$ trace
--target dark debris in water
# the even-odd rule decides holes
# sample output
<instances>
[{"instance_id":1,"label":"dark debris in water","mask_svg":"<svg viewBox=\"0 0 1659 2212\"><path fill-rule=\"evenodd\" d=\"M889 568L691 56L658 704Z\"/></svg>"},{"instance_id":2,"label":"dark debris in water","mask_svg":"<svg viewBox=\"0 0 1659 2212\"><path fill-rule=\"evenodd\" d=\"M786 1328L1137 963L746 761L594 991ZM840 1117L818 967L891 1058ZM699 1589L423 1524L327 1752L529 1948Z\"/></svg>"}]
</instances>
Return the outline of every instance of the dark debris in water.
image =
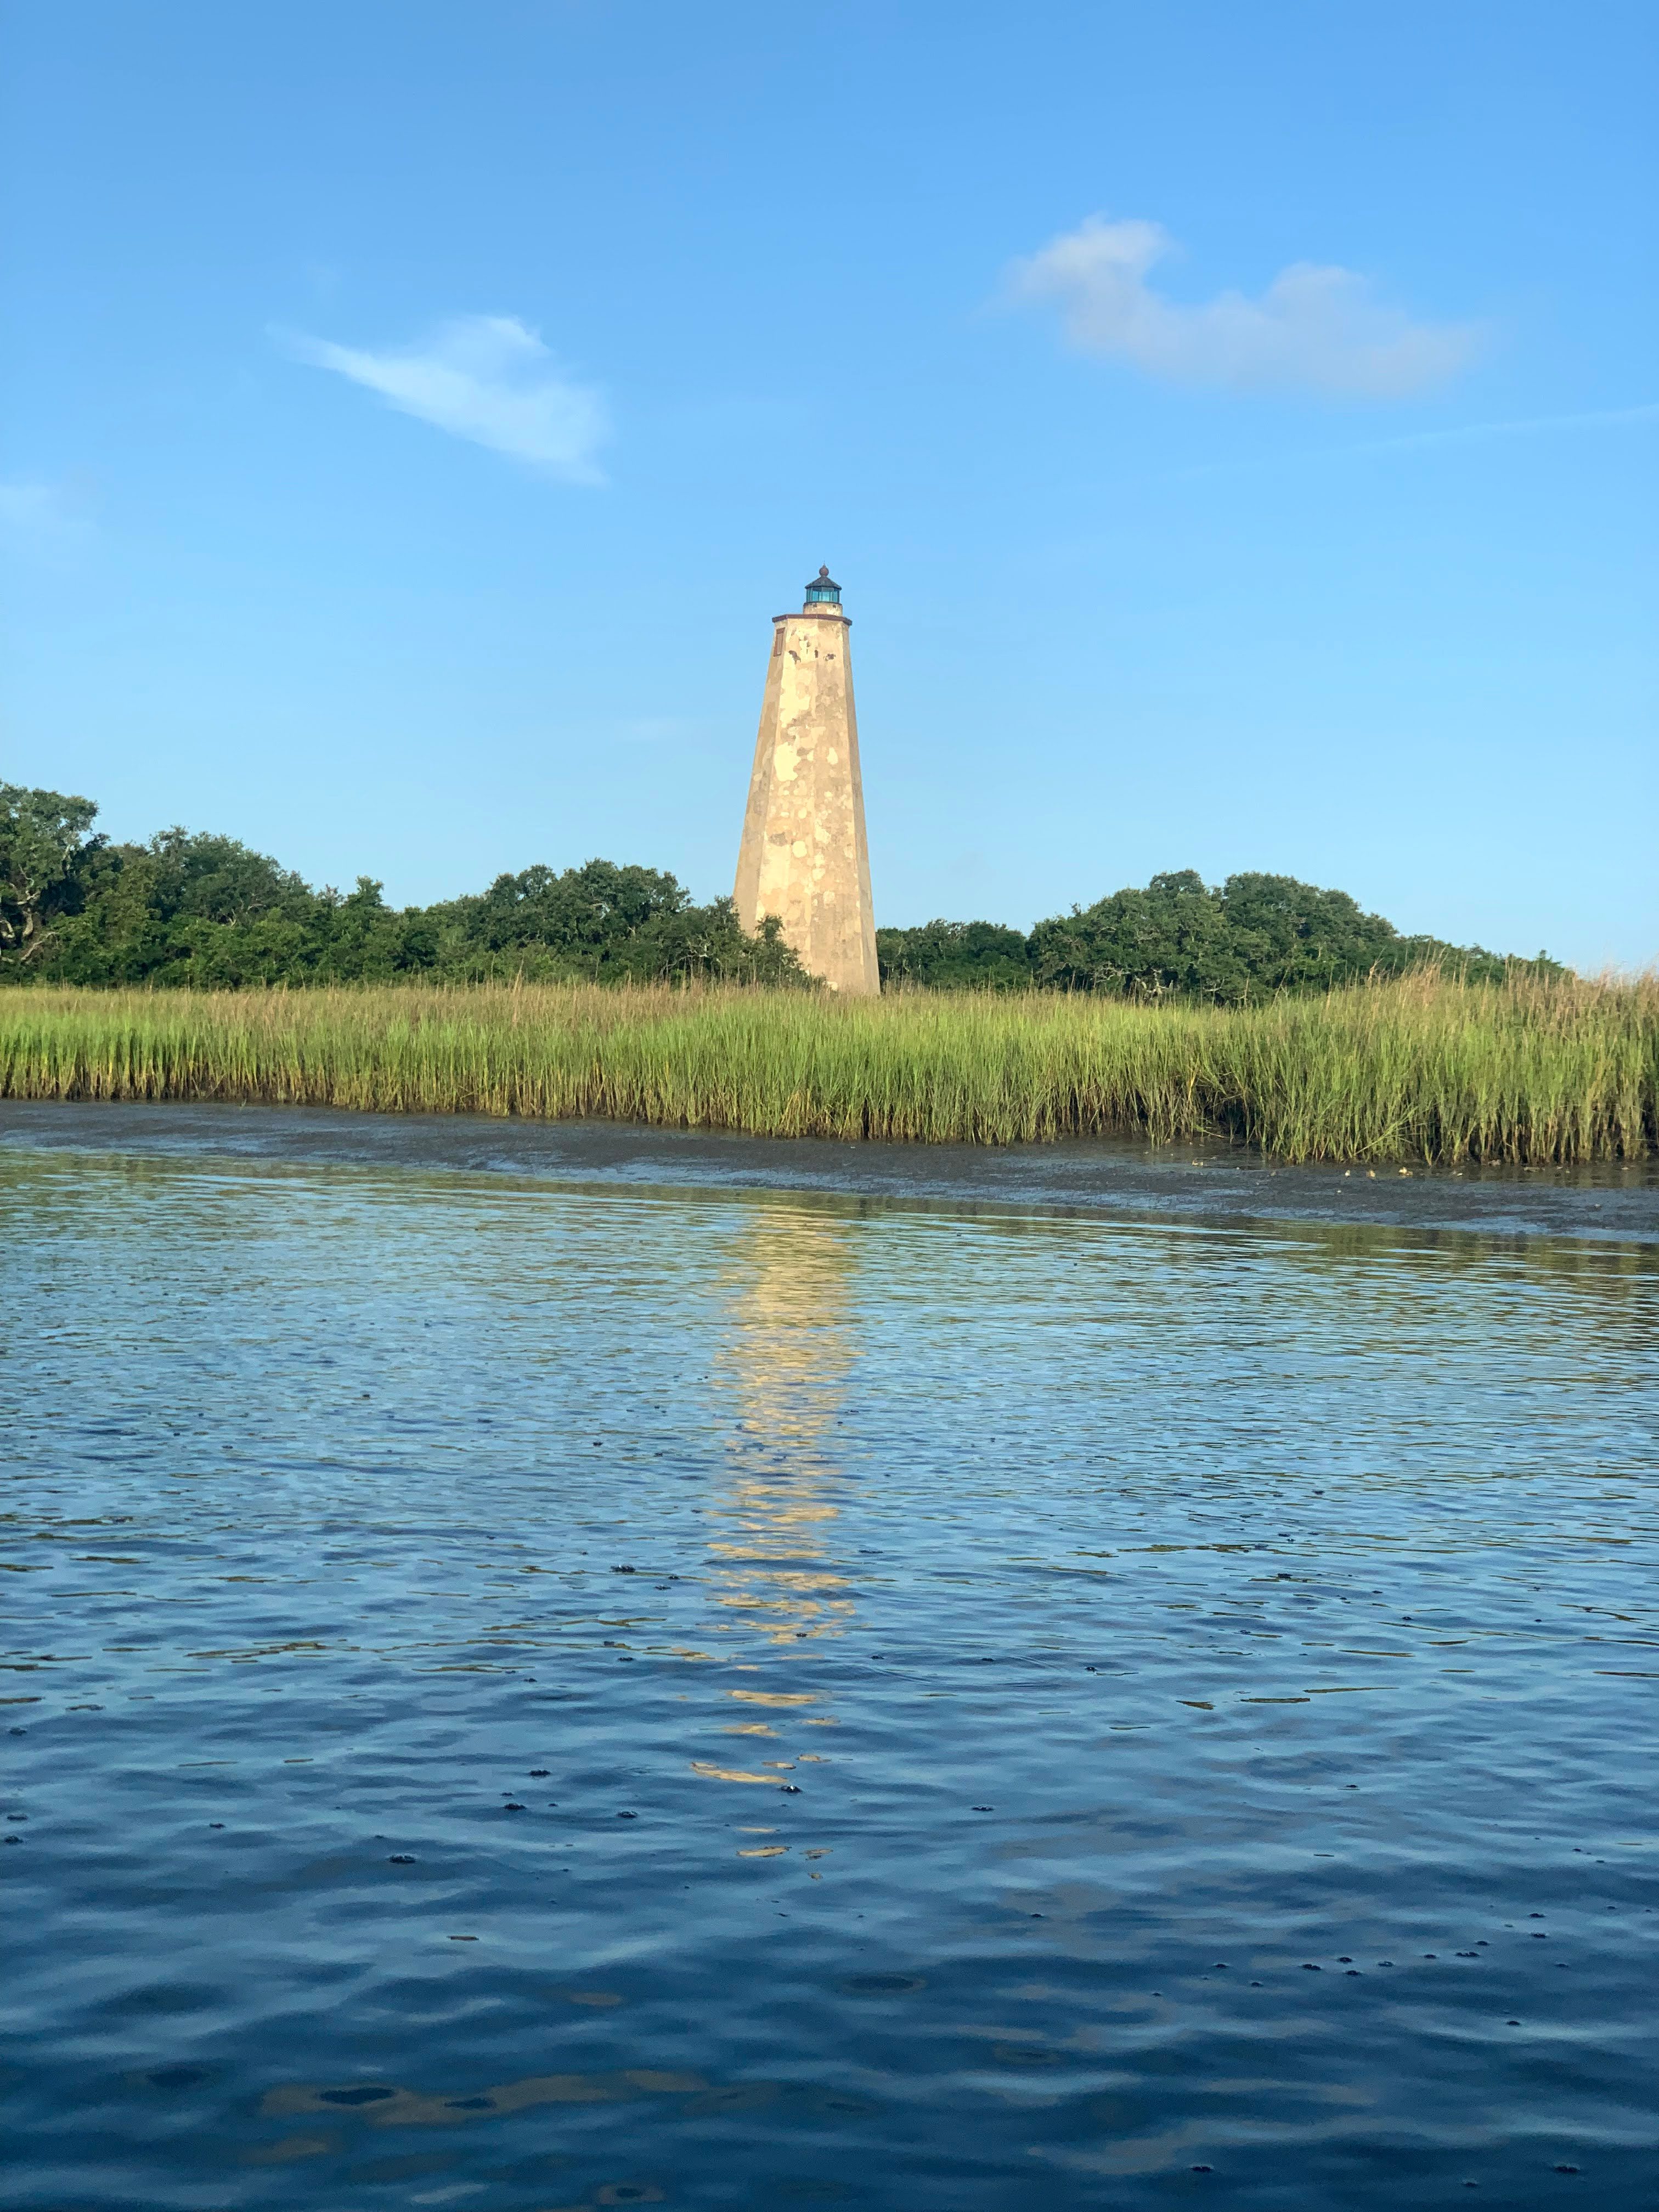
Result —
<instances>
[{"instance_id":1,"label":"dark debris in water","mask_svg":"<svg viewBox=\"0 0 1659 2212\"><path fill-rule=\"evenodd\" d=\"M211 2078L210 2070L205 2067L186 2063L167 2066L154 2069L145 2077L152 2086L163 2090L182 2090L200 2085Z\"/></svg>"}]
</instances>

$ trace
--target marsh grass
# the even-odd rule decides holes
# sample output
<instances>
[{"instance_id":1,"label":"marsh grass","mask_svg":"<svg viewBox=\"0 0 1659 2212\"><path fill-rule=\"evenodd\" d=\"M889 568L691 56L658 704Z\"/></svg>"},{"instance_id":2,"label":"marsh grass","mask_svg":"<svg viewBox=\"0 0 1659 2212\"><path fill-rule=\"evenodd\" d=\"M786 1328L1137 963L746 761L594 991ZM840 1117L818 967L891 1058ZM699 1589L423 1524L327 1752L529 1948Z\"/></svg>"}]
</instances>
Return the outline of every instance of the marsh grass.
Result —
<instances>
[{"instance_id":1,"label":"marsh grass","mask_svg":"<svg viewBox=\"0 0 1659 2212\"><path fill-rule=\"evenodd\" d=\"M1659 1146L1659 981L1512 980L1475 985L1431 970L1331 992L1232 1008L1126 1003L1078 995L896 993L873 1002L745 988L555 985L398 986L217 993L35 989L0 993L0 1096L15 1099L219 1101L553 1119L589 1117L754 1134L985 1144L1138 1132L1161 1141L1225 1135L1291 1160L1577 1162L1642 1156Z\"/></svg>"}]
</instances>

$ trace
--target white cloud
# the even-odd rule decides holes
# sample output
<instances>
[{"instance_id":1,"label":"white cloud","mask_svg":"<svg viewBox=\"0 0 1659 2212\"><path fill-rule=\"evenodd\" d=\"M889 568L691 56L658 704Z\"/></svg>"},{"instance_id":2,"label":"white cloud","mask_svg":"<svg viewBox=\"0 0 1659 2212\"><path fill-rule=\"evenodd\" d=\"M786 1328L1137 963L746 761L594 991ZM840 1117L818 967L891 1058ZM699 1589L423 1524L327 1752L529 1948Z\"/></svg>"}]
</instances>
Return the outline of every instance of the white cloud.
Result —
<instances>
[{"instance_id":1,"label":"white cloud","mask_svg":"<svg viewBox=\"0 0 1659 2212\"><path fill-rule=\"evenodd\" d=\"M404 349L376 352L298 335L285 341L298 357L343 375L378 393L395 408L462 437L525 461L573 483L598 483L604 480L594 457L608 430L607 413L600 392L566 376L538 336L514 316L465 316L444 322L424 343Z\"/></svg>"},{"instance_id":2,"label":"white cloud","mask_svg":"<svg viewBox=\"0 0 1659 2212\"><path fill-rule=\"evenodd\" d=\"M1094 216L1011 268L1008 289L1017 300L1059 302L1066 336L1080 350L1127 361L1156 377L1245 389L1308 389L1352 397L1389 399L1445 381L1472 357L1480 335L1473 325L1422 323L1376 299L1366 279L1345 268L1297 262L1281 270L1257 298L1228 290L1201 304L1185 305L1161 295L1146 282L1150 270L1175 249L1175 241L1157 222Z\"/></svg>"}]
</instances>

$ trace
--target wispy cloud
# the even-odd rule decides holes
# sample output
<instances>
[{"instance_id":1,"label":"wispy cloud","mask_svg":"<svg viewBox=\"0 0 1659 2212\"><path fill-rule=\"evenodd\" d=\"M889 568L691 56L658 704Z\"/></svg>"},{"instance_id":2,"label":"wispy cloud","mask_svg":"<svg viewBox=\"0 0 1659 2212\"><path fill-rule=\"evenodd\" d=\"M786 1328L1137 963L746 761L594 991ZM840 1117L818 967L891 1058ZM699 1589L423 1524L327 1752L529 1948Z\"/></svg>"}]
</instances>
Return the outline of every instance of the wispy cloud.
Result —
<instances>
[{"instance_id":1,"label":"wispy cloud","mask_svg":"<svg viewBox=\"0 0 1659 2212\"><path fill-rule=\"evenodd\" d=\"M1465 424L1358 442L1340 450L1356 453L1407 450L1584 428L1608 427L1659 421L1659 403L1647 403L1627 407Z\"/></svg>"},{"instance_id":2,"label":"wispy cloud","mask_svg":"<svg viewBox=\"0 0 1659 2212\"><path fill-rule=\"evenodd\" d=\"M422 343L399 349L377 351L289 333L283 340L297 357L343 375L377 393L390 404L442 429L524 461L568 481L589 484L604 482L595 458L610 427L604 398L597 388L577 382L563 372L538 335L514 316L465 316L446 320Z\"/></svg>"},{"instance_id":3,"label":"wispy cloud","mask_svg":"<svg viewBox=\"0 0 1659 2212\"><path fill-rule=\"evenodd\" d=\"M1619 408L1469 423L1373 439L1194 465L1176 472L1183 479L1290 465L1300 461L1346 458L1429 449L1573 430L1659 423L1659 401Z\"/></svg>"},{"instance_id":4,"label":"wispy cloud","mask_svg":"<svg viewBox=\"0 0 1659 2212\"><path fill-rule=\"evenodd\" d=\"M1348 397L1395 399L1448 380L1474 356L1480 335L1473 325L1423 323L1377 299L1366 278L1342 267L1297 263L1286 267L1255 298L1231 289L1198 305L1174 301L1152 288L1147 275L1176 243L1161 224L1146 220L1111 220L1097 214L1011 267L1008 295L1023 301L1058 303L1066 335L1079 350L1128 362L1155 377L1244 389L1306 389Z\"/></svg>"}]
</instances>

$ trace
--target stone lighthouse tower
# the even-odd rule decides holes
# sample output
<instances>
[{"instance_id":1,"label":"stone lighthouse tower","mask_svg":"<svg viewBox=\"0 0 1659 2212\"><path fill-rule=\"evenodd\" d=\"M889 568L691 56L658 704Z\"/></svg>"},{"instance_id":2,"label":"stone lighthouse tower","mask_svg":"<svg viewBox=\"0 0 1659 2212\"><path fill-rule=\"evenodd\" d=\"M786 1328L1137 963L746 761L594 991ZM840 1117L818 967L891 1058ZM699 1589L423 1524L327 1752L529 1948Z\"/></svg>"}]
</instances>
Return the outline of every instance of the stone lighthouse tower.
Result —
<instances>
[{"instance_id":1,"label":"stone lighthouse tower","mask_svg":"<svg viewBox=\"0 0 1659 2212\"><path fill-rule=\"evenodd\" d=\"M843 995L875 995L879 988L848 637L850 623L841 609L841 589L823 567L807 586L801 612L776 616L736 879L735 904L744 928L754 932L767 914L779 917L784 938L807 969Z\"/></svg>"}]
</instances>

